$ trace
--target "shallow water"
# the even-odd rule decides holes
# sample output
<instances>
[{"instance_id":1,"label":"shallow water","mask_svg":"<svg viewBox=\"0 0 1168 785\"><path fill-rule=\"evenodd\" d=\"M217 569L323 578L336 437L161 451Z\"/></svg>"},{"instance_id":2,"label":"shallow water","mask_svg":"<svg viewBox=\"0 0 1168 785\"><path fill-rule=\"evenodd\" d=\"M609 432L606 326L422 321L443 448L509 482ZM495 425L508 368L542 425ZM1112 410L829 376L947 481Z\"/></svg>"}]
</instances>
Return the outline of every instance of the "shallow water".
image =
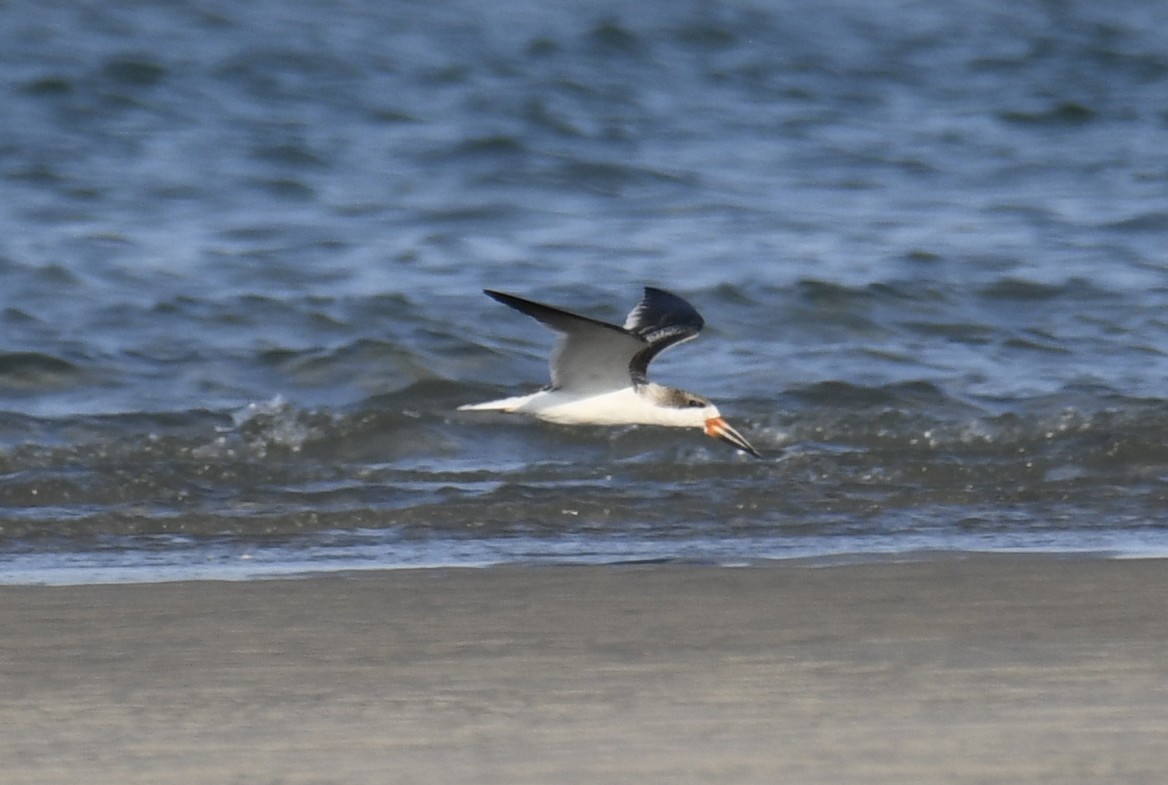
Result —
<instances>
[{"instance_id":1,"label":"shallow water","mask_svg":"<svg viewBox=\"0 0 1168 785\"><path fill-rule=\"evenodd\" d=\"M986 548L1160 554L1167 550L1168 278L1162 252L1168 223L1168 11L1153 3L984 3L544 4L519 2L481 3L8 4L0 34L0 87L10 108L0 144L0 581L132 578L499 561L743 560L826 554ZM494 287L619 322L648 283L690 298L708 321L705 335L657 361L654 378L707 395L768 458L756 462L694 432L563 428L454 408L544 384L550 334L478 293Z\"/></svg>"}]
</instances>

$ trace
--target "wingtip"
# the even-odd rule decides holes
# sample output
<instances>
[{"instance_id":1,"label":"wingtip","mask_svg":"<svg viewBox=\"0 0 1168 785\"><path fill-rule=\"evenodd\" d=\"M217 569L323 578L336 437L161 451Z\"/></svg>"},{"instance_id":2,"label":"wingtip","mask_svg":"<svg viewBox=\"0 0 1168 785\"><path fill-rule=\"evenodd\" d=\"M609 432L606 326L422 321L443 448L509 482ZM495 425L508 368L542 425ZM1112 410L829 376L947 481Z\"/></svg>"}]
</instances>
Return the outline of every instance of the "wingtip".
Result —
<instances>
[{"instance_id":1,"label":"wingtip","mask_svg":"<svg viewBox=\"0 0 1168 785\"><path fill-rule=\"evenodd\" d=\"M483 293L497 302L514 307L513 303L518 299L512 295L495 290L488 289L484 289Z\"/></svg>"}]
</instances>

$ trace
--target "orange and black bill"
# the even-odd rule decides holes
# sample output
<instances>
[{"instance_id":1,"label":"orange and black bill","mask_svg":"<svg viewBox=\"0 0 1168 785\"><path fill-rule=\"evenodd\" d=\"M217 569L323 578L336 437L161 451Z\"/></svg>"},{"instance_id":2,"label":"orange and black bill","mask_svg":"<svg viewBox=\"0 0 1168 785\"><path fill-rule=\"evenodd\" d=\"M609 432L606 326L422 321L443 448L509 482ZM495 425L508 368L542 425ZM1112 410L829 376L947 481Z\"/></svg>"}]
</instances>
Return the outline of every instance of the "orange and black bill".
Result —
<instances>
[{"instance_id":1,"label":"orange and black bill","mask_svg":"<svg viewBox=\"0 0 1168 785\"><path fill-rule=\"evenodd\" d=\"M744 437L721 417L716 417L707 420L705 426L706 435L722 440L747 453L758 459L763 457Z\"/></svg>"}]
</instances>

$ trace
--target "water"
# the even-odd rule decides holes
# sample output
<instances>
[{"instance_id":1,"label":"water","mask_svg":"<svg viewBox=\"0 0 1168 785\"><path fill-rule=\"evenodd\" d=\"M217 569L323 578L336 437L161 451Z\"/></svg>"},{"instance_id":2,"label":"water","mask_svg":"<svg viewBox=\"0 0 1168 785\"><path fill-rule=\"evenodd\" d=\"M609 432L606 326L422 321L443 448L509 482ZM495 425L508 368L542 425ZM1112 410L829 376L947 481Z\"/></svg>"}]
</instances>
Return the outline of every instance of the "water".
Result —
<instances>
[{"instance_id":1,"label":"water","mask_svg":"<svg viewBox=\"0 0 1168 785\"><path fill-rule=\"evenodd\" d=\"M547 3L504 2L6 3L0 26L0 281L0 582L68 582L254 576L320 570L448 564L694 560L733 564L759 559L997 549L1139 555L1168 553L1168 264L1168 42L1168 5L1142 2L768 3ZM549 334L478 292L494 287L620 322L646 283L678 291L704 313L707 333L655 363L655 378L708 396L769 459L757 462L693 431L567 428L453 409L544 384Z\"/></svg>"}]
</instances>

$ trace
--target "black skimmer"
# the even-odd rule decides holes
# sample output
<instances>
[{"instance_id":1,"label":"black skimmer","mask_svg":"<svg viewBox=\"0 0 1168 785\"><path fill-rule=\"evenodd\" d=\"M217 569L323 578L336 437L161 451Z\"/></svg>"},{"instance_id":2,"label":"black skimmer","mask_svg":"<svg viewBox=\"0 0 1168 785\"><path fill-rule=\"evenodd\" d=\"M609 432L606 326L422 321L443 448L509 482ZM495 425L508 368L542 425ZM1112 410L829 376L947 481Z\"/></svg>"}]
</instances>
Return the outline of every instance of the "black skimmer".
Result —
<instances>
[{"instance_id":1,"label":"black skimmer","mask_svg":"<svg viewBox=\"0 0 1168 785\"><path fill-rule=\"evenodd\" d=\"M630 313L622 327L504 293L485 289L486 295L533 318L560 334L550 361L551 385L531 394L458 407L468 411L499 411L526 414L558 424L581 425L624 425L635 424L702 428L708 436L718 438L759 459L763 456L723 418L710 400L688 392L647 381L647 366L662 350L697 337L705 322L692 305L677 295L652 287L645 287L643 299Z\"/></svg>"}]
</instances>

